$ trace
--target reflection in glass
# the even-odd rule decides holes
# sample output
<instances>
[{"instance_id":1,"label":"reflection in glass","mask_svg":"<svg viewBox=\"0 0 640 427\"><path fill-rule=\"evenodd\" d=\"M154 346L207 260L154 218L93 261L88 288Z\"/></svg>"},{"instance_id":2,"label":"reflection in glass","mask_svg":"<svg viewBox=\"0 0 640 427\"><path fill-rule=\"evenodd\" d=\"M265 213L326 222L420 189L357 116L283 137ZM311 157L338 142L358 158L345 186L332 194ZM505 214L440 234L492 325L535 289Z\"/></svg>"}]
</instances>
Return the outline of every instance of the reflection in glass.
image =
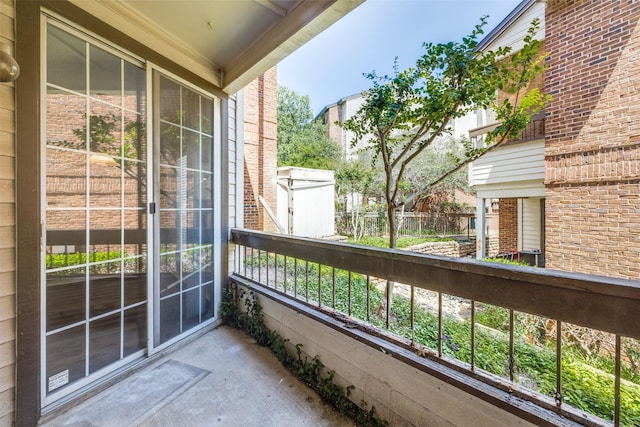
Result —
<instances>
[{"instance_id":1,"label":"reflection in glass","mask_svg":"<svg viewBox=\"0 0 640 427\"><path fill-rule=\"evenodd\" d=\"M160 327L160 342L163 343L178 335L180 332L180 295L177 295L160 301L160 310L161 314Z\"/></svg>"},{"instance_id":2,"label":"reflection in glass","mask_svg":"<svg viewBox=\"0 0 640 427\"><path fill-rule=\"evenodd\" d=\"M47 331L52 331L84 320L86 316L86 302L85 297L86 293L86 277L84 268L73 269L47 273L46 278L46 293L47 297L46 312L46 327Z\"/></svg>"},{"instance_id":3,"label":"reflection in glass","mask_svg":"<svg viewBox=\"0 0 640 427\"><path fill-rule=\"evenodd\" d=\"M90 317L94 317L99 315L119 308L121 303L121 261L117 261L90 266L89 288L90 302Z\"/></svg>"},{"instance_id":4,"label":"reflection in glass","mask_svg":"<svg viewBox=\"0 0 640 427\"><path fill-rule=\"evenodd\" d=\"M212 267L213 257L212 259L213 248L210 246L205 246L200 249L201 253L201 277L202 283L207 283L213 281L213 271Z\"/></svg>"},{"instance_id":5,"label":"reflection in glass","mask_svg":"<svg viewBox=\"0 0 640 427\"><path fill-rule=\"evenodd\" d=\"M46 186L47 196L47 208L82 208L86 206L86 155L83 153L52 148L47 148Z\"/></svg>"},{"instance_id":6,"label":"reflection in glass","mask_svg":"<svg viewBox=\"0 0 640 427\"><path fill-rule=\"evenodd\" d=\"M179 169L176 168L160 166L160 183L161 187L160 194L160 209L165 209L176 208L178 205L178 175Z\"/></svg>"},{"instance_id":7,"label":"reflection in glass","mask_svg":"<svg viewBox=\"0 0 640 427\"><path fill-rule=\"evenodd\" d=\"M119 155L127 159L144 161L146 156L146 132L144 119L141 114L137 114L134 112L125 112L124 118L123 141L122 151Z\"/></svg>"},{"instance_id":8,"label":"reflection in glass","mask_svg":"<svg viewBox=\"0 0 640 427\"><path fill-rule=\"evenodd\" d=\"M200 181L201 183L201 208L205 209L209 209L213 207L213 174L209 173L202 172Z\"/></svg>"},{"instance_id":9,"label":"reflection in glass","mask_svg":"<svg viewBox=\"0 0 640 427\"><path fill-rule=\"evenodd\" d=\"M182 327L183 331L190 329L200 323L200 293L199 289L194 289L187 292L183 293L182 304Z\"/></svg>"},{"instance_id":10,"label":"reflection in glass","mask_svg":"<svg viewBox=\"0 0 640 427\"><path fill-rule=\"evenodd\" d=\"M143 265L137 265L141 273L136 274L128 270L124 275L124 304L127 306L146 300L146 285L147 275L145 274L146 266ZM141 264L142 258L141 258L127 260L125 261L126 265L130 268L135 265L135 261L140 261Z\"/></svg>"},{"instance_id":11,"label":"reflection in glass","mask_svg":"<svg viewBox=\"0 0 640 427\"><path fill-rule=\"evenodd\" d=\"M196 171L192 171L188 170L186 174L187 180L186 207L190 209L193 208L200 208L200 173Z\"/></svg>"},{"instance_id":12,"label":"reflection in glass","mask_svg":"<svg viewBox=\"0 0 640 427\"><path fill-rule=\"evenodd\" d=\"M183 130L183 137L182 156L186 157L187 161L186 167L190 169L200 169L200 147L199 134L188 130Z\"/></svg>"},{"instance_id":13,"label":"reflection in glass","mask_svg":"<svg viewBox=\"0 0 640 427\"><path fill-rule=\"evenodd\" d=\"M182 263L182 271L183 289L191 288L200 284L199 269L199 250L198 249L184 252L181 259Z\"/></svg>"},{"instance_id":14,"label":"reflection in glass","mask_svg":"<svg viewBox=\"0 0 640 427\"><path fill-rule=\"evenodd\" d=\"M213 100L202 97L201 100L202 115L201 116L201 131L208 135L213 135Z\"/></svg>"},{"instance_id":15,"label":"reflection in glass","mask_svg":"<svg viewBox=\"0 0 640 427\"><path fill-rule=\"evenodd\" d=\"M47 255L46 264L48 269L60 268L68 266L84 264L86 261L85 253L86 237L86 219L84 210L47 210L46 214L47 232L46 236L47 246Z\"/></svg>"},{"instance_id":16,"label":"reflection in glass","mask_svg":"<svg viewBox=\"0 0 640 427\"><path fill-rule=\"evenodd\" d=\"M49 385L49 379L55 375L67 372L69 384L85 376L85 326L84 324L46 337L46 352L47 356L46 365L46 381ZM65 385L58 387L48 387L46 392L50 393Z\"/></svg>"},{"instance_id":17,"label":"reflection in glass","mask_svg":"<svg viewBox=\"0 0 640 427\"><path fill-rule=\"evenodd\" d=\"M146 248L147 216L146 211L141 209L135 210L124 210L124 233L125 253L130 256L133 255L138 255L146 253ZM136 248L137 245L142 245L145 249L141 250Z\"/></svg>"},{"instance_id":18,"label":"reflection in glass","mask_svg":"<svg viewBox=\"0 0 640 427\"><path fill-rule=\"evenodd\" d=\"M90 94L93 96L99 96L106 101L116 105L121 105L121 59L91 44L89 54L90 74Z\"/></svg>"},{"instance_id":19,"label":"reflection in glass","mask_svg":"<svg viewBox=\"0 0 640 427\"><path fill-rule=\"evenodd\" d=\"M160 165L169 165L176 166L181 156L180 149L180 141L181 133L179 127L171 124L161 123L160 126Z\"/></svg>"},{"instance_id":20,"label":"reflection in glass","mask_svg":"<svg viewBox=\"0 0 640 427\"><path fill-rule=\"evenodd\" d=\"M146 110L146 75L145 70L130 63L125 61L124 64L124 108L132 111L136 111L141 113Z\"/></svg>"},{"instance_id":21,"label":"reflection in glass","mask_svg":"<svg viewBox=\"0 0 640 427\"><path fill-rule=\"evenodd\" d=\"M84 93L86 90L86 43L79 39L54 26L49 24L47 30L47 79L48 83L69 89L78 92Z\"/></svg>"},{"instance_id":22,"label":"reflection in glass","mask_svg":"<svg viewBox=\"0 0 640 427\"><path fill-rule=\"evenodd\" d=\"M160 77L160 92L159 96L162 101L160 104L160 120L177 124L181 124L180 92L181 93L179 85L173 81L163 77Z\"/></svg>"},{"instance_id":23,"label":"reflection in glass","mask_svg":"<svg viewBox=\"0 0 640 427\"><path fill-rule=\"evenodd\" d=\"M90 207L95 208L119 208L122 203L122 191L121 178L122 170L119 163L119 160L102 154L96 154L89 157L90 180L89 197Z\"/></svg>"},{"instance_id":24,"label":"reflection in glass","mask_svg":"<svg viewBox=\"0 0 640 427\"><path fill-rule=\"evenodd\" d=\"M147 200L146 195L146 168L143 162L130 161L124 160L124 208L141 208L146 207Z\"/></svg>"},{"instance_id":25,"label":"reflection in glass","mask_svg":"<svg viewBox=\"0 0 640 427\"><path fill-rule=\"evenodd\" d=\"M124 312L124 357L125 357L135 352L146 348L147 335L146 320L146 304L143 304L136 307L128 309Z\"/></svg>"},{"instance_id":26,"label":"reflection in glass","mask_svg":"<svg viewBox=\"0 0 640 427\"><path fill-rule=\"evenodd\" d=\"M200 101L199 103L200 97L197 93L183 87L182 90L182 98L183 126L198 131L200 130Z\"/></svg>"},{"instance_id":27,"label":"reflection in glass","mask_svg":"<svg viewBox=\"0 0 640 427\"><path fill-rule=\"evenodd\" d=\"M90 322L89 333L89 368L90 372L94 372L120 359L120 312L112 315L96 320Z\"/></svg>"},{"instance_id":28,"label":"reflection in glass","mask_svg":"<svg viewBox=\"0 0 640 427\"><path fill-rule=\"evenodd\" d=\"M89 122L90 152L105 154L112 156L118 156L121 154L122 140L122 114L121 109L102 102L92 101L90 104L90 113Z\"/></svg>"},{"instance_id":29,"label":"reflection in glass","mask_svg":"<svg viewBox=\"0 0 640 427\"><path fill-rule=\"evenodd\" d=\"M96 209L89 212L90 225L89 236L90 246L89 250L93 254L96 261L118 258L121 256L121 210L98 210Z\"/></svg>"},{"instance_id":30,"label":"reflection in glass","mask_svg":"<svg viewBox=\"0 0 640 427\"><path fill-rule=\"evenodd\" d=\"M188 249L196 247L199 245L200 228L199 225L199 211L193 211L189 211L183 212L183 227L181 228L182 246L183 249Z\"/></svg>"},{"instance_id":31,"label":"reflection in glass","mask_svg":"<svg viewBox=\"0 0 640 427\"><path fill-rule=\"evenodd\" d=\"M212 171L212 137L201 136L201 160L202 158L201 169L204 171Z\"/></svg>"},{"instance_id":32,"label":"reflection in glass","mask_svg":"<svg viewBox=\"0 0 640 427\"><path fill-rule=\"evenodd\" d=\"M46 134L46 142L48 146L55 146L78 150L85 150L87 138L86 131L86 99L81 96L74 95L68 92L54 88L48 87L47 91L46 108L47 127ZM76 175L75 171L67 171ZM64 120L60 119L64 116Z\"/></svg>"},{"instance_id":33,"label":"reflection in glass","mask_svg":"<svg viewBox=\"0 0 640 427\"><path fill-rule=\"evenodd\" d=\"M201 287L201 311L203 320L208 319L214 317L214 286L212 282Z\"/></svg>"},{"instance_id":34,"label":"reflection in glass","mask_svg":"<svg viewBox=\"0 0 640 427\"><path fill-rule=\"evenodd\" d=\"M176 250L178 242L177 228L178 224L178 212L174 211L163 211L161 210L159 214L160 226L160 244L161 250L165 251Z\"/></svg>"},{"instance_id":35,"label":"reflection in glass","mask_svg":"<svg viewBox=\"0 0 640 427\"><path fill-rule=\"evenodd\" d=\"M163 296L172 294L180 291L180 272L177 265L177 257L180 254L162 254L159 261L160 273L160 295Z\"/></svg>"}]
</instances>

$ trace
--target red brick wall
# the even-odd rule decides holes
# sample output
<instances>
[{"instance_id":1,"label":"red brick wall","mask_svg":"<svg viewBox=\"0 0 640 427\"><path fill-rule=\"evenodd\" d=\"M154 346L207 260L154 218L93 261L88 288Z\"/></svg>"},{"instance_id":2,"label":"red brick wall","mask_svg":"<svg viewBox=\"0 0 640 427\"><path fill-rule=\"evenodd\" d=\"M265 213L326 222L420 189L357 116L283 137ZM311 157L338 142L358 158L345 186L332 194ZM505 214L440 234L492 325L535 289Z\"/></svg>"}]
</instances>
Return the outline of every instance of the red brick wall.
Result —
<instances>
[{"instance_id":1,"label":"red brick wall","mask_svg":"<svg viewBox=\"0 0 640 427\"><path fill-rule=\"evenodd\" d=\"M513 251L518 249L518 198L503 198L499 200L499 252Z\"/></svg>"},{"instance_id":2,"label":"red brick wall","mask_svg":"<svg viewBox=\"0 0 640 427\"><path fill-rule=\"evenodd\" d=\"M245 182L244 201L244 227L258 230L275 231L276 227L258 200L258 196L262 195L265 199L273 212L277 213L276 188L277 156L277 72L275 66L244 88L244 178Z\"/></svg>"},{"instance_id":3,"label":"red brick wall","mask_svg":"<svg viewBox=\"0 0 640 427\"><path fill-rule=\"evenodd\" d=\"M594 0L588 1L548 0L546 7L546 49L549 53L546 89L555 99L547 106L545 155L546 169L546 252L545 261L549 268L636 279L640 278L637 260L640 256L640 66L640 30L637 25L640 15L640 2L616 0Z\"/></svg>"}]
</instances>

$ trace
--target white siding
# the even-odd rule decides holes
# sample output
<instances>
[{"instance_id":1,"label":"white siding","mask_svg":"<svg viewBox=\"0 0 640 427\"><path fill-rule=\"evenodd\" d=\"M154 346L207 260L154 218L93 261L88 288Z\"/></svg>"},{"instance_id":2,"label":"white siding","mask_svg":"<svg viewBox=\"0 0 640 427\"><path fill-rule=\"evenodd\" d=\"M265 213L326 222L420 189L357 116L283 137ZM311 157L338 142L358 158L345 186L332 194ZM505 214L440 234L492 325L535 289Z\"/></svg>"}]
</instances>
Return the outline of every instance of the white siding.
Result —
<instances>
[{"instance_id":1,"label":"white siding","mask_svg":"<svg viewBox=\"0 0 640 427\"><path fill-rule=\"evenodd\" d=\"M524 39L531 23L536 18L540 20L540 29L536 35L536 40L544 40L545 36L545 6L544 2L540 1L534 3L523 15L499 36L488 46L487 50L494 50L501 46L510 46L513 52L520 50L524 44Z\"/></svg>"},{"instance_id":2,"label":"white siding","mask_svg":"<svg viewBox=\"0 0 640 427\"><path fill-rule=\"evenodd\" d=\"M541 198L526 198L522 200L522 210L521 233L522 237L521 244L521 250L526 251L541 250Z\"/></svg>"},{"instance_id":3,"label":"white siding","mask_svg":"<svg viewBox=\"0 0 640 427\"><path fill-rule=\"evenodd\" d=\"M1 83L0 88L0 426L12 425L15 405L15 319L16 315L15 298L16 287L15 276L15 250L16 246L15 235L15 89L14 83ZM15 8L13 0L0 0L0 41L9 46L13 50L15 38L14 33Z\"/></svg>"},{"instance_id":4,"label":"white siding","mask_svg":"<svg viewBox=\"0 0 640 427\"><path fill-rule=\"evenodd\" d=\"M504 146L488 153L469 165L469 179L470 185L475 186L487 185L520 181L544 180L544 140L535 141Z\"/></svg>"}]
</instances>

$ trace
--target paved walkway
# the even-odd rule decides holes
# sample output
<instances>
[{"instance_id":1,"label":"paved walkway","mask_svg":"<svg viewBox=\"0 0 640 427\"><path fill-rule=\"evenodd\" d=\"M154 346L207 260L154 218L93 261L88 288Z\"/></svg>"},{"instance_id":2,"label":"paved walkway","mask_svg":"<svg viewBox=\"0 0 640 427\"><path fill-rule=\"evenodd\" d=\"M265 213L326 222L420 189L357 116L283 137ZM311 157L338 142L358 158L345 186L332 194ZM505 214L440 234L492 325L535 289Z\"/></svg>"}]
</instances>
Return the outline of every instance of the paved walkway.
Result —
<instances>
[{"instance_id":1,"label":"paved walkway","mask_svg":"<svg viewBox=\"0 0 640 427\"><path fill-rule=\"evenodd\" d=\"M337 414L312 391L283 368L269 350L256 345L251 338L234 329L222 326L170 353L127 378L66 412L46 421L42 426L107 427L138 426L319 426L353 427L353 422Z\"/></svg>"}]
</instances>

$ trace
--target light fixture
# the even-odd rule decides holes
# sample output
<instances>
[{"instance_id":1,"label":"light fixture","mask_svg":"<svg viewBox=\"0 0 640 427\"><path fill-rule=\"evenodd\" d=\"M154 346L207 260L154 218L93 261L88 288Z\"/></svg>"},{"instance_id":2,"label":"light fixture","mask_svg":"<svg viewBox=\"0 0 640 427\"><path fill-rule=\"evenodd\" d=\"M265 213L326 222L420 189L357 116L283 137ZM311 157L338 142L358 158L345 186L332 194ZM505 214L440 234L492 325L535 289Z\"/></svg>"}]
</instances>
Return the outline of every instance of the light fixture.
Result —
<instances>
[{"instance_id":1,"label":"light fixture","mask_svg":"<svg viewBox=\"0 0 640 427\"><path fill-rule=\"evenodd\" d=\"M12 50L7 44L0 42L0 82L11 82L17 79L20 73L20 68L18 64L12 55Z\"/></svg>"}]
</instances>

